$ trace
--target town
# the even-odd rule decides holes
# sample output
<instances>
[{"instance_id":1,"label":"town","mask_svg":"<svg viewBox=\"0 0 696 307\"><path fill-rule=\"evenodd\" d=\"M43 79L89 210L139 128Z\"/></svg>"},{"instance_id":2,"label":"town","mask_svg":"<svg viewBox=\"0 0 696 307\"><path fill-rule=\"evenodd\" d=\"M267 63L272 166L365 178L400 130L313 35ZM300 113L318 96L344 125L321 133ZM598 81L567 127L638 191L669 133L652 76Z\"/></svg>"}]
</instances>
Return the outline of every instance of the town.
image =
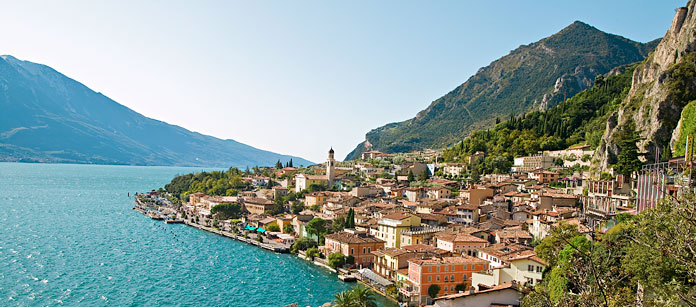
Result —
<instances>
[{"instance_id":1,"label":"town","mask_svg":"<svg viewBox=\"0 0 696 307\"><path fill-rule=\"evenodd\" d=\"M587 172L593 152L588 146L575 146L565 150L541 152L537 155L515 158L509 173L475 175L468 167L486 154L478 151L462 163L440 163L442 151L432 150L393 154L372 151L364 152L359 160L340 162L335 160L332 148L325 163L294 168L291 161L284 164L279 161L275 167L257 167L240 173L242 189L220 190L220 195L209 195L199 192L183 195L173 195L162 190L138 195L137 210L167 222L184 223L278 252L290 252L339 273L342 280L358 279L378 292L406 306L433 305L519 306L523 296L536 284L542 282L542 274L549 265L536 254L534 247L556 227L568 227L589 238L596 232L607 232L622 215L634 215L655 205L662 198L690 191L693 162L681 157L643 166L641 171L631 176L603 173L601 178L591 178Z\"/></svg>"}]
</instances>

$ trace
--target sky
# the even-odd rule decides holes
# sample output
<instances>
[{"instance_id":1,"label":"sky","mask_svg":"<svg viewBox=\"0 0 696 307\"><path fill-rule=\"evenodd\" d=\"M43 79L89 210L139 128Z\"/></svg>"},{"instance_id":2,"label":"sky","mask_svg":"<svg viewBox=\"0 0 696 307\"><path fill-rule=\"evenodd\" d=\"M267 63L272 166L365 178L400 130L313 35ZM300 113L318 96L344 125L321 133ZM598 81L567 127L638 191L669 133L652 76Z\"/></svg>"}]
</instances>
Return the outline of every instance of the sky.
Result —
<instances>
[{"instance_id":1,"label":"sky","mask_svg":"<svg viewBox=\"0 0 696 307\"><path fill-rule=\"evenodd\" d=\"M662 37L671 23L676 8L686 4L686 0L638 1L634 0L532 1L147 1L24 1L0 1L0 53L47 65L128 107L144 115L202 133L225 139L233 139L262 149L299 156L317 162L325 161L329 146L335 149L337 158L342 159L361 142L368 131L388 123L407 120L435 100L464 82L479 69L523 44L528 44L557 32L577 19L604 31L642 42Z\"/></svg>"}]
</instances>

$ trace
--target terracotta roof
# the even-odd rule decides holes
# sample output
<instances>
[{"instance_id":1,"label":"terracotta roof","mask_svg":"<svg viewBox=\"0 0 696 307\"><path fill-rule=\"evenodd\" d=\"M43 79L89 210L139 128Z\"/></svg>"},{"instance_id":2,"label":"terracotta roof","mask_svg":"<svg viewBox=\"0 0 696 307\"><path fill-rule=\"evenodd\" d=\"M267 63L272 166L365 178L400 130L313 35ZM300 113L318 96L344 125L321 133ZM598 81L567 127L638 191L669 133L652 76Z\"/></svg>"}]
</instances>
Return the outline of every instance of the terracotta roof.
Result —
<instances>
[{"instance_id":1,"label":"terracotta roof","mask_svg":"<svg viewBox=\"0 0 696 307\"><path fill-rule=\"evenodd\" d=\"M482 259L477 258L466 255L462 255L461 257L444 257L440 258L420 259L413 259L408 261L418 265L431 264L454 264L477 263L487 263L487 261Z\"/></svg>"},{"instance_id":2,"label":"terracotta roof","mask_svg":"<svg viewBox=\"0 0 696 307\"><path fill-rule=\"evenodd\" d=\"M457 233L451 233L447 234L440 234L436 235L437 239L440 240L451 242L466 242L483 243L487 243L489 242L485 240L475 236L469 234Z\"/></svg>"},{"instance_id":3,"label":"terracotta roof","mask_svg":"<svg viewBox=\"0 0 696 307\"><path fill-rule=\"evenodd\" d=\"M411 215L401 212L395 212L391 213L382 217L384 219L399 220L403 220L408 218L412 216Z\"/></svg>"},{"instance_id":4,"label":"terracotta roof","mask_svg":"<svg viewBox=\"0 0 696 307\"><path fill-rule=\"evenodd\" d=\"M472 293L466 291L461 293L457 293L453 294L440 296L434 299L435 301L442 300L448 300L455 299L467 296L473 296L478 294L491 292L500 291L510 289L517 291L521 291L520 290L516 283L505 283L507 284L502 284L488 289L476 291Z\"/></svg>"},{"instance_id":5,"label":"terracotta roof","mask_svg":"<svg viewBox=\"0 0 696 307\"><path fill-rule=\"evenodd\" d=\"M385 243L381 240L370 236L361 236L354 234L346 232L337 232L339 233L327 234L324 239L328 239L343 243L353 244L368 243Z\"/></svg>"}]
</instances>

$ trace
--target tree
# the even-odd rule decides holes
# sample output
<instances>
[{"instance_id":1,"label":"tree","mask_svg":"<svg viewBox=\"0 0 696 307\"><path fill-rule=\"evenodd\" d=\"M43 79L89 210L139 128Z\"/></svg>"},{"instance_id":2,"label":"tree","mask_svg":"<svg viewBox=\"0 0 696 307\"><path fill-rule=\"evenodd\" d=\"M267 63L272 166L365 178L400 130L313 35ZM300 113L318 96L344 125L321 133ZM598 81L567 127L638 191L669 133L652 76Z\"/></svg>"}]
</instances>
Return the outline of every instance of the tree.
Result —
<instances>
[{"instance_id":1,"label":"tree","mask_svg":"<svg viewBox=\"0 0 696 307\"><path fill-rule=\"evenodd\" d=\"M306 237L301 237L294 242L291 247L291 251L292 253L296 253L300 250L304 251L312 247L316 247L318 243L314 240L310 238Z\"/></svg>"},{"instance_id":2,"label":"tree","mask_svg":"<svg viewBox=\"0 0 696 307\"><path fill-rule=\"evenodd\" d=\"M267 231L272 232L278 232L280 231L280 227L275 223L271 223L273 224L268 225L266 229Z\"/></svg>"},{"instance_id":3,"label":"tree","mask_svg":"<svg viewBox=\"0 0 696 307\"><path fill-rule=\"evenodd\" d=\"M455 286L455 290L459 292L460 291L465 291L467 290L467 286L466 283L460 283Z\"/></svg>"},{"instance_id":4,"label":"tree","mask_svg":"<svg viewBox=\"0 0 696 307\"><path fill-rule=\"evenodd\" d=\"M348 214L346 220L345 228L355 228L355 213L353 208L350 208L348 212Z\"/></svg>"},{"instance_id":5,"label":"tree","mask_svg":"<svg viewBox=\"0 0 696 307\"><path fill-rule=\"evenodd\" d=\"M298 201L293 201L292 205L291 206L291 210L293 214L298 214L305 209L305 205Z\"/></svg>"},{"instance_id":6,"label":"tree","mask_svg":"<svg viewBox=\"0 0 696 307\"><path fill-rule=\"evenodd\" d=\"M278 160L275 166L276 169L282 169L283 167L283 166L280 160Z\"/></svg>"},{"instance_id":7,"label":"tree","mask_svg":"<svg viewBox=\"0 0 696 307\"><path fill-rule=\"evenodd\" d=\"M617 157L617 163L612 166L617 172L626 176L629 177L635 172L640 171L642 164L639 157L644 154L640 154L636 144L639 139L634 129L632 129L633 125L628 125L626 129L619 132L617 136L620 140L619 145L620 151Z\"/></svg>"},{"instance_id":8,"label":"tree","mask_svg":"<svg viewBox=\"0 0 696 307\"><path fill-rule=\"evenodd\" d=\"M293 225L289 224L285 224L283 227L283 232L286 233L294 233L294 229Z\"/></svg>"},{"instance_id":9,"label":"tree","mask_svg":"<svg viewBox=\"0 0 696 307\"><path fill-rule=\"evenodd\" d=\"M313 218L313 219L309 221L305 227L307 233L316 235L320 243L322 242L322 238L323 236L326 232L326 221L320 218Z\"/></svg>"},{"instance_id":10,"label":"tree","mask_svg":"<svg viewBox=\"0 0 696 307\"><path fill-rule=\"evenodd\" d=\"M293 162L292 158L291 158L288 163L289 168L290 167L293 167Z\"/></svg>"},{"instance_id":11,"label":"tree","mask_svg":"<svg viewBox=\"0 0 696 307\"><path fill-rule=\"evenodd\" d=\"M312 260L314 260L315 257L319 256L319 251L317 247L311 247L306 250L306 257L307 257Z\"/></svg>"},{"instance_id":12,"label":"tree","mask_svg":"<svg viewBox=\"0 0 696 307\"><path fill-rule=\"evenodd\" d=\"M328 260L328 264L331 268L336 269L342 267L345 263L345 255L339 252L337 253L333 253L329 255Z\"/></svg>"},{"instance_id":13,"label":"tree","mask_svg":"<svg viewBox=\"0 0 696 307\"><path fill-rule=\"evenodd\" d=\"M425 181L429 178L429 174L427 169L424 169L419 176L419 181Z\"/></svg>"},{"instance_id":14,"label":"tree","mask_svg":"<svg viewBox=\"0 0 696 307\"><path fill-rule=\"evenodd\" d=\"M435 298L436 298L441 289L441 287L440 286L436 284L433 284L429 286L427 290L429 296L434 299Z\"/></svg>"},{"instance_id":15,"label":"tree","mask_svg":"<svg viewBox=\"0 0 696 307\"><path fill-rule=\"evenodd\" d=\"M375 301L374 294L370 289L363 285L357 285L351 289L340 292L335 295L334 300L334 306L339 307L376 307L377 305Z\"/></svg>"},{"instance_id":16,"label":"tree","mask_svg":"<svg viewBox=\"0 0 696 307\"><path fill-rule=\"evenodd\" d=\"M409 169L409 170L407 178L408 182L412 182L415 181L415 177L412 171L412 170Z\"/></svg>"},{"instance_id":17,"label":"tree","mask_svg":"<svg viewBox=\"0 0 696 307\"><path fill-rule=\"evenodd\" d=\"M339 232L345 229L346 225L346 216L342 215L338 215L331 223L331 233Z\"/></svg>"}]
</instances>

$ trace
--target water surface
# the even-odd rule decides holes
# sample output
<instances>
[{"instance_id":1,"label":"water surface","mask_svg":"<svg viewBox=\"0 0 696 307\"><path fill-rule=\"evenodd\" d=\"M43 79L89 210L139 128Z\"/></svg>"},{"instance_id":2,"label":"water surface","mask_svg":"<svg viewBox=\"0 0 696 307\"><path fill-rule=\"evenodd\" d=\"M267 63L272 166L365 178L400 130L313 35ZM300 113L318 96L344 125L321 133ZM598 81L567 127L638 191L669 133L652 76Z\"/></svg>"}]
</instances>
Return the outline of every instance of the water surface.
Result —
<instances>
[{"instance_id":1,"label":"water surface","mask_svg":"<svg viewBox=\"0 0 696 307\"><path fill-rule=\"evenodd\" d=\"M162 187L175 175L201 170L189 168L7 163L0 163L0 306L71 305L93 306L108 305L196 305L219 306L277 306L298 302L300 306L318 306L331 300L334 294L352 286L338 281L335 276L292 255L277 254L183 225L167 225L160 221L154 221L132 210L133 192Z\"/></svg>"}]
</instances>

